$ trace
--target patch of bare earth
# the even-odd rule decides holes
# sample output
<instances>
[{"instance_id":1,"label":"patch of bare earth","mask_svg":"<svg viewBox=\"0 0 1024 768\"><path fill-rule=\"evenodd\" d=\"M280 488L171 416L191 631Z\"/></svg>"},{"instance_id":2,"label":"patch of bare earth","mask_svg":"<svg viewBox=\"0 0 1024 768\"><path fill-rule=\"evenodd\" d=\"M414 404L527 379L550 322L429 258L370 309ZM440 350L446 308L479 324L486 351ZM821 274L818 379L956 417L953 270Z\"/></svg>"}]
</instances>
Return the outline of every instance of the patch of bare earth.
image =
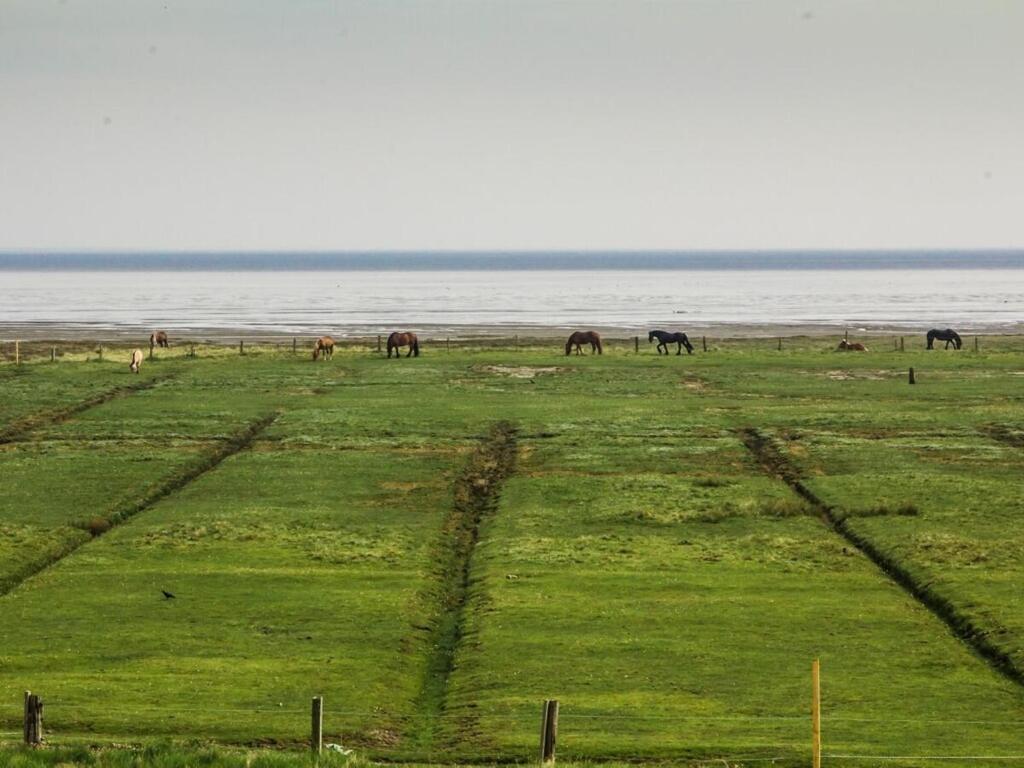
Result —
<instances>
[{"instance_id":1,"label":"patch of bare earth","mask_svg":"<svg viewBox=\"0 0 1024 768\"><path fill-rule=\"evenodd\" d=\"M569 368L557 366L544 366L540 367L522 366L490 365L480 367L481 371L495 375L513 378L528 379L532 379L540 375L568 372Z\"/></svg>"}]
</instances>

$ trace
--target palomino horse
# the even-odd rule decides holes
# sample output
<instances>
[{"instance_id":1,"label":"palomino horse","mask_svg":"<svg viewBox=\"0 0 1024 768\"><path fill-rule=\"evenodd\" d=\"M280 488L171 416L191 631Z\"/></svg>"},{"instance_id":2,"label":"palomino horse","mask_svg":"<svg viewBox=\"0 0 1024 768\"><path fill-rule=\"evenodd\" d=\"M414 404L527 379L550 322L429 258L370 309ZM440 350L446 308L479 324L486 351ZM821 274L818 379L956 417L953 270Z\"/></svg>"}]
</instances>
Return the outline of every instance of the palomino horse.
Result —
<instances>
[{"instance_id":1,"label":"palomino horse","mask_svg":"<svg viewBox=\"0 0 1024 768\"><path fill-rule=\"evenodd\" d=\"M169 348L169 343L167 335L165 331L155 331L150 338L150 346L151 350L155 346L163 348Z\"/></svg>"},{"instance_id":2,"label":"palomino horse","mask_svg":"<svg viewBox=\"0 0 1024 768\"><path fill-rule=\"evenodd\" d=\"M130 371L137 374L140 370L143 359L143 352L139 349L135 349L131 354Z\"/></svg>"},{"instance_id":3,"label":"palomino horse","mask_svg":"<svg viewBox=\"0 0 1024 768\"><path fill-rule=\"evenodd\" d=\"M397 332L392 332L387 339L387 357L390 359L394 350L396 360L400 355L399 347L409 346L409 351L405 357L415 356L418 357L419 353L418 336L414 333L408 332L401 333Z\"/></svg>"},{"instance_id":4,"label":"palomino horse","mask_svg":"<svg viewBox=\"0 0 1024 768\"><path fill-rule=\"evenodd\" d=\"M570 355L574 345L577 356L583 354L582 349L583 344L589 343L592 351L602 355L602 348L601 337L597 332L591 331L577 331L571 334L565 346L565 356Z\"/></svg>"},{"instance_id":5,"label":"palomino horse","mask_svg":"<svg viewBox=\"0 0 1024 768\"><path fill-rule=\"evenodd\" d=\"M332 358L335 343L332 337L328 336L323 336L316 340L312 356L313 361L317 361L322 353L325 360Z\"/></svg>"},{"instance_id":6,"label":"palomino horse","mask_svg":"<svg viewBox=\"0 0 1024 768\"><path fill-rule=\"evenodd\" d=\"M693 348L686 334L681 332L672 333L659 330L653 330L649 332L649 343L657 338L658 342L656 349L659 355L660 355L664 349L664 354L669 355L668 344L673 343L677 343L677 355L681 354L682 347L686 346L689 355L693 353Z\"/></svg>"},{"instance_id":7,"label":"palomino horse","mask_svg":"<svg viewBox=\"0 0 1024 768\"><path fill-rule=\"evenodd\" d=\"M864 352L868 351L867 347L862 343L858 342L849 342L844 339L839 344L836 351L859 351Z\"/></svg>"},{"instance_id":8,"label":"palomino horse","mask_svg":"<svg viewBox=\"0 0 1024 768\"><path fill-rule=\"evenodd\" d=\"M932 350L934 340L945 341L945 349L948 349L951 342L955 349L959 350L962 346L962 342L961 338L956 332L951 329L941 330L937 329L928 330L927 337L927 349Z\"/></svg>"}]
</instances>

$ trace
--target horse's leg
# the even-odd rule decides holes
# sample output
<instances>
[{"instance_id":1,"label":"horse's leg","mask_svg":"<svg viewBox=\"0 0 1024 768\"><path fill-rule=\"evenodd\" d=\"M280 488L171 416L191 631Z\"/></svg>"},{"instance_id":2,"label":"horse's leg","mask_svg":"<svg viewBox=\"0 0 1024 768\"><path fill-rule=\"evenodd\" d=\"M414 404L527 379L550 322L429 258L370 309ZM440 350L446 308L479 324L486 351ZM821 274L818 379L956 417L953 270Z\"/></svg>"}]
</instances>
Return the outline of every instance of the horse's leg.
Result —
<instances>
[{"instance_id":1,"label":"horse's leg","mask_svg":"<svg viewBox=\"0 0 1024 768\"><path fill-rule=\"evenodd\" d=\"M677 342L677 356L681 355L682 344L681 342Z\"/></svg>"},{"instance_id":2,"label":"horse's leg","mask_svg":"<svg viewBox=\"0 0 1024 768\"><path fill-rule=\"evenodd\" d=\"M413 350L413 346L411 342L409 345L409 350L407 354L406 355L407 358L412 356Z\"/></svg>"}]
</instances>

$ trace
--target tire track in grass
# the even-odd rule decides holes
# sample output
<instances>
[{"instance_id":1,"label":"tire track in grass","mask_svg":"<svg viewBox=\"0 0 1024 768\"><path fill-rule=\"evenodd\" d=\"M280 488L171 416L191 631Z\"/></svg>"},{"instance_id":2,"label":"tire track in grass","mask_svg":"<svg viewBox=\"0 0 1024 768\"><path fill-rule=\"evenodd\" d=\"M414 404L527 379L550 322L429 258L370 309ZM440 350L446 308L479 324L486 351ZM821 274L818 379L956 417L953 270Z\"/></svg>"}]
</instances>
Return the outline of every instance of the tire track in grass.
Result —
<instances>
[{"instance_id":1,"label":"tire track in grass","mask_svg":"<svg viewBox=\"0 0 1024 768\"><path fill-rule=\"evenodd\" d=\"M69 405L34 413L14 421L0 431L0 445L11 443L25 434L44 426L59 424L80 413L103 404L114 399L152 388L161 383L173 379L173 374L143 380L136 383L114 387L84 400Z\"/></svg>"},{"instance_id":2,"label":"tire track in grass","mask_svg":"<svg viewBox=\"0 0 1024 768\"><path fill-rule=\"evenodd\" d=\"M780 452L774 442L754 428L746 428L738 431L739 437L767 473L785 482L818 513L825 524L841 536L870 560L884 573L944 623L955 637L967 645L994 669L1008 679L1020 685L1024 685L1024 671L1009 654L988 638L991 631L977 625L971 618L960 611L953 602L913 575L906 566L867 537L854 530L847 519L842 516L807 487L798 468Z\"/></svg>"},{"instance_id":3,"label":"tire track in grass","mask_svg":"<svg viewBox=\"0 0 1024 768\"><path fill-rule=\"evenodd\" d=\"M70 523L72 527L79 527L91 534L90 538L78 538L51 552L48 557L27 565L0 584L0 599L33 577L58 563L92 540L101 536L115 527L143 512L161 500L175 493L218 466L225 460L251 446L255 439L275 421L279 414L273 413L259 418L249 423L241 430L223 441L213 450L144 491L141 496L113 511L108 517L100 519L101 525L83 520Z\"/></svg>"},{"instance_id":4,"label":"tire track in grass","mask_svg":"<svg viewBox=\"0 0 1024 768\"><path fill-rule=\"evenodd\" d=\"M503 483L514 471L516 452L516 429L509 422L499 422L493 426L487 436L469 458L454 485L452 507L445 518L432 555L433 584L422 596L433 608L427 631L427 659L420 688L414 700L414 713L410 721L407 735L414 746L429 750L437 747L442 717L446 710L448 682L454 669L456 656L464 634L466 615L468 609L473 556L479 539L482 520L496 509Z\"/></svg>"}]
</instances>

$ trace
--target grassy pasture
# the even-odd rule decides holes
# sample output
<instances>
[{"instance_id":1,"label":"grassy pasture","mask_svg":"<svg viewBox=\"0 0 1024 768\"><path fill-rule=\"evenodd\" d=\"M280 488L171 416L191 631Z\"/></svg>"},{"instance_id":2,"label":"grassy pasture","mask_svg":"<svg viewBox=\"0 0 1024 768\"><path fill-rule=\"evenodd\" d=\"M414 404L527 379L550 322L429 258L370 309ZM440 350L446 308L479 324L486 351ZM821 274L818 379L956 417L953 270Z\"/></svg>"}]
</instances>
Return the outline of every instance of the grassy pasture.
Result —
<instances>
[{"instance_id":1,"label":"grassy pasture","mask_svg":"<svg viewBox=\"0 0 1024 768\"><path fill-rule=\"evenodd\" d=\"M557 697L563 705L559 753L568 759L780 759L780 765L808 762L809 661L822 658L826 754L1007 755L1024 751L1024 692L951 634L945 625L820 519L783 481L765 472L736 434L751 426L768 435L820 498L988 630L1017 659L1024 644L1020 478L1024 450L1012 442L1024 427L1024 342L985 338L982 352L893 352L880 342L866 355L834 353L824 341L787 339L779 353L771 340L715 343L709 354L662 358L621 341L602 357L563 357L556 346L425 348L422 358L388 362L366 348L345 349L324 365L280 349L200 349L196 360L173 348L142 368L158 385L119 396L54 423L42 421L0 448L0 575L13 585L28 562L56 561L0 598L0 732L17 729L21 692L29 687L47 699L46 725L57 742L208 738L230 744L299 745L308 735L308 697L326 696L326 734L369 756L411 760L526 760L534 756L540 699ZM518 427L517 467L479 527L464 605L444 606L436 555L457 475L499 419ZM0 427L134 381L113 348L103 358L0 366ZM457 607L456 656L429 744L416 736L437 647L431 621ZM119 522L117 511L200 465L248 425L270 414L277 418L246 445ZM120 523L95 539L82 523L96 516ZM912 364L920 384L905 383Z\"/></svg>"}]
</instances>

